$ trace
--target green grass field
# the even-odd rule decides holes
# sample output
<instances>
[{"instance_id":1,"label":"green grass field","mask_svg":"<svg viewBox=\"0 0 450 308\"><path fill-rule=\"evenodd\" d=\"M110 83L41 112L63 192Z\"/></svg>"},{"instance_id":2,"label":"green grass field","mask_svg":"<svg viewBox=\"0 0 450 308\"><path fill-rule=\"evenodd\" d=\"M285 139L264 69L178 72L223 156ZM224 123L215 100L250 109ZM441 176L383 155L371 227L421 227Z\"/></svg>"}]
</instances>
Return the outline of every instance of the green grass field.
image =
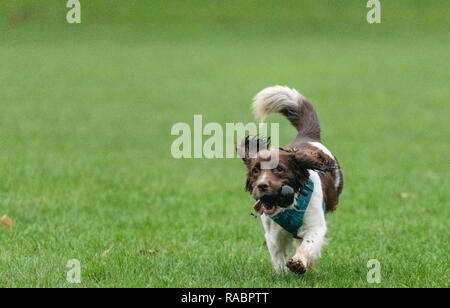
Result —
<instances>
[{"instance_id":1,"label":"green grass field","mask_svg":"<svg viewBox=\"0 0 450 308\"><path fill-rule=\"evenodd\" d=\"M448 19L449 1L382 1L382 24L372 25L365 22L366 0L338 4L333 1L220 1L125 1L112 5L105 1L82 2L82 24L70 25L65 22L65 1L18 1L0 4L0 216L7 213L14 221L13 229L0 228L0 287L449 287L450 114L450 75ZM344 170L346 183L337 212L327 216L329 245L325 247L317 270L302 276L273 273L260 222L250 216L253 200L244 192L245 168L239 159L173 159L170 153L172 125L178 121L192 123L194 114L202 114L204 122L251 122L250 100L262 88L279 83L297 88L314 103L321 119L324 143L337 155ZM68 259L79 259L82 267L82 283L74 286L66 281ZM366 282L368 259L380 260L382 283L374 285ZM289 142L296 132L280 115L269 119L280 123L282 145Z\"/></svg>"}]
</instances>

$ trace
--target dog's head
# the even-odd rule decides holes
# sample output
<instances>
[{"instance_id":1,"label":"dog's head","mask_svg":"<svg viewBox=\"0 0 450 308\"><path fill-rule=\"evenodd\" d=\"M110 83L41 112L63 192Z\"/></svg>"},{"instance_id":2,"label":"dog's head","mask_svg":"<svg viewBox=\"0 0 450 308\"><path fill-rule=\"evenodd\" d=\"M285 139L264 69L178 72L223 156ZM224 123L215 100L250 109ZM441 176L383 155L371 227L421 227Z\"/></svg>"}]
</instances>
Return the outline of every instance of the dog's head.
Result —
<instances>
[{"instance_id":1,"label":"dog's head","mask_svg":"<svg viewBox=\"0 0 450 308\"><path fill-rule=\"evenodd\" d=\"M282 186L289 185L297 192L308 181L309 175L308 169L326 171L334 168L335 164L334 160L320 150L308 144L303 145L296 149L292 148L269 149L269 140L253 139L247 137L242 143L237 146L237 152L242 159L248 170L246 185L246 191L250 192L255 200L275 200L280 193ZM266 161L270 160L273 155L278 155L278 164L272 168L266 169L262 167ZM265 206L269 213L275 208L282 205L264 201Z\"/></svg>"}]
</instances>

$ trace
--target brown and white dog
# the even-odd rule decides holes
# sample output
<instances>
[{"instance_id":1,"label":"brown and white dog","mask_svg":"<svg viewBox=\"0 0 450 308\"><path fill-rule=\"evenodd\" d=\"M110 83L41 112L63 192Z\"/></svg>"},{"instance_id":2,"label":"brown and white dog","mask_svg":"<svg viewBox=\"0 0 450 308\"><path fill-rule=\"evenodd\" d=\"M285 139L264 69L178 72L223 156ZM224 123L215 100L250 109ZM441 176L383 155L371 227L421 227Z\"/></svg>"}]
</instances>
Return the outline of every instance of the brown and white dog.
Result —
<instances>
[{"instance_id":1,"label":"brown and white dog","mask_svg":"<svg viewBox=\"0 0 450 308\"><path fill-rule=\"evenodd\" d=\"M292 143L286 147L278 149L269 149L269 143L259 140L246 138L237 148L239 154L243 160L248 170L246 185L246 190L251 193L256 202L254 207L257 214L261 216L267 244L275 270L279 273L288 269L298 274L304 274L308 267L313 267L321 255L322 248L325 243L325 236L327 229L325 218L325 213L334 211L337 207L339 196L343 188L343 177L341 169L336 158L321 142L321 132L318 117L310 102L294 89L281 86L275 86L264 89L255 96L253 103L253 111L256 117L263 121L269 113L279 113L285 116L298 131L298 134ZM273 219L277 214L294 207L298 192L308 183L313 182L313 188L303 218L303 224L299 228L296 236L288 232ZM291 205L283 206L261 202L261 198L279 195L281 188L285 184L293 188L296 193L296 197ZM271 156L277 154L279 158L277 167L272 169L262 169L261 164ZM257 142L259 147L255 147L257 153L250 153L253 147L252 142Z\"/></svg>"}]
</instances>

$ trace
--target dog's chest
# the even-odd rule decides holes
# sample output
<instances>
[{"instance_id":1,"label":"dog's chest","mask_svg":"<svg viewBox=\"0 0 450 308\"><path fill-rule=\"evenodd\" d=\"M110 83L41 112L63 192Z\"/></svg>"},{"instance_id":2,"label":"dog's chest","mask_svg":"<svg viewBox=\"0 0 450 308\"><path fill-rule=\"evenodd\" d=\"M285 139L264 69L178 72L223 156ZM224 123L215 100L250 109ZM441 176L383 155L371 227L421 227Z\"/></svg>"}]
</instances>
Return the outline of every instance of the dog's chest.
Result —
<instances>
[{"instance_id":1,"label":"dog's chest","mask_svg":"<svg viewBox=\"0 0 450 308\"><path fill-rule=\"evenodd\" d=\"M314 184L310 178L305 185L296 195L294 203L291 207L283 210L270 218L279 225L283 229L290 233L293 237L298 239L300 237L298 235L303 225L304 217L310 203L311 198L314 191ZM323 202L323 211L325 211L325 205Z\"/></svg>"},{"instance_id":2,"label":"dog's chest","mask_svg":"<svg viewBox=\"0 0 450 308\"><path fill-rule=\"evenodd\" d=\"M269 217L264 215L260 217L264 228L266 238L272 242L278 244L276 245L288 248L292 246L294 248L299 245L301 240L294 238L291 233L290 233L284 229L278 224Z\"/></svg>"}]
</instances>

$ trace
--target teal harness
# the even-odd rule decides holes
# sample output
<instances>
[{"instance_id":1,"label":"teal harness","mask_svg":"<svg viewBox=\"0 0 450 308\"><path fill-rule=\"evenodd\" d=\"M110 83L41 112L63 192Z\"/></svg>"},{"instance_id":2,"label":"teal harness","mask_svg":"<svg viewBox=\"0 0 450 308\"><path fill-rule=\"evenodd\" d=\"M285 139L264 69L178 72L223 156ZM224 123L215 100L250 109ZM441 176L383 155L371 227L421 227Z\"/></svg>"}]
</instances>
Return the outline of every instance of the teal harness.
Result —
<instances>
[{"instance_id":1,"label":"teal harness","mask_svg":"<svg viewBox=\"0 0 450 308\"><path fill-rule=\"evenodd\" d=\"M293 208L287 209L270 218L273 220L284 229L288 232L292 234L294 238L301 239L298 236L298 230L303 226L304 215L309 204L314 190L314 184L312 180L308 178L308 181L304 187L299 191L295 200ZM323 209L325 213L326 206L323 202Z\"/></svg>"}]
</instances>

